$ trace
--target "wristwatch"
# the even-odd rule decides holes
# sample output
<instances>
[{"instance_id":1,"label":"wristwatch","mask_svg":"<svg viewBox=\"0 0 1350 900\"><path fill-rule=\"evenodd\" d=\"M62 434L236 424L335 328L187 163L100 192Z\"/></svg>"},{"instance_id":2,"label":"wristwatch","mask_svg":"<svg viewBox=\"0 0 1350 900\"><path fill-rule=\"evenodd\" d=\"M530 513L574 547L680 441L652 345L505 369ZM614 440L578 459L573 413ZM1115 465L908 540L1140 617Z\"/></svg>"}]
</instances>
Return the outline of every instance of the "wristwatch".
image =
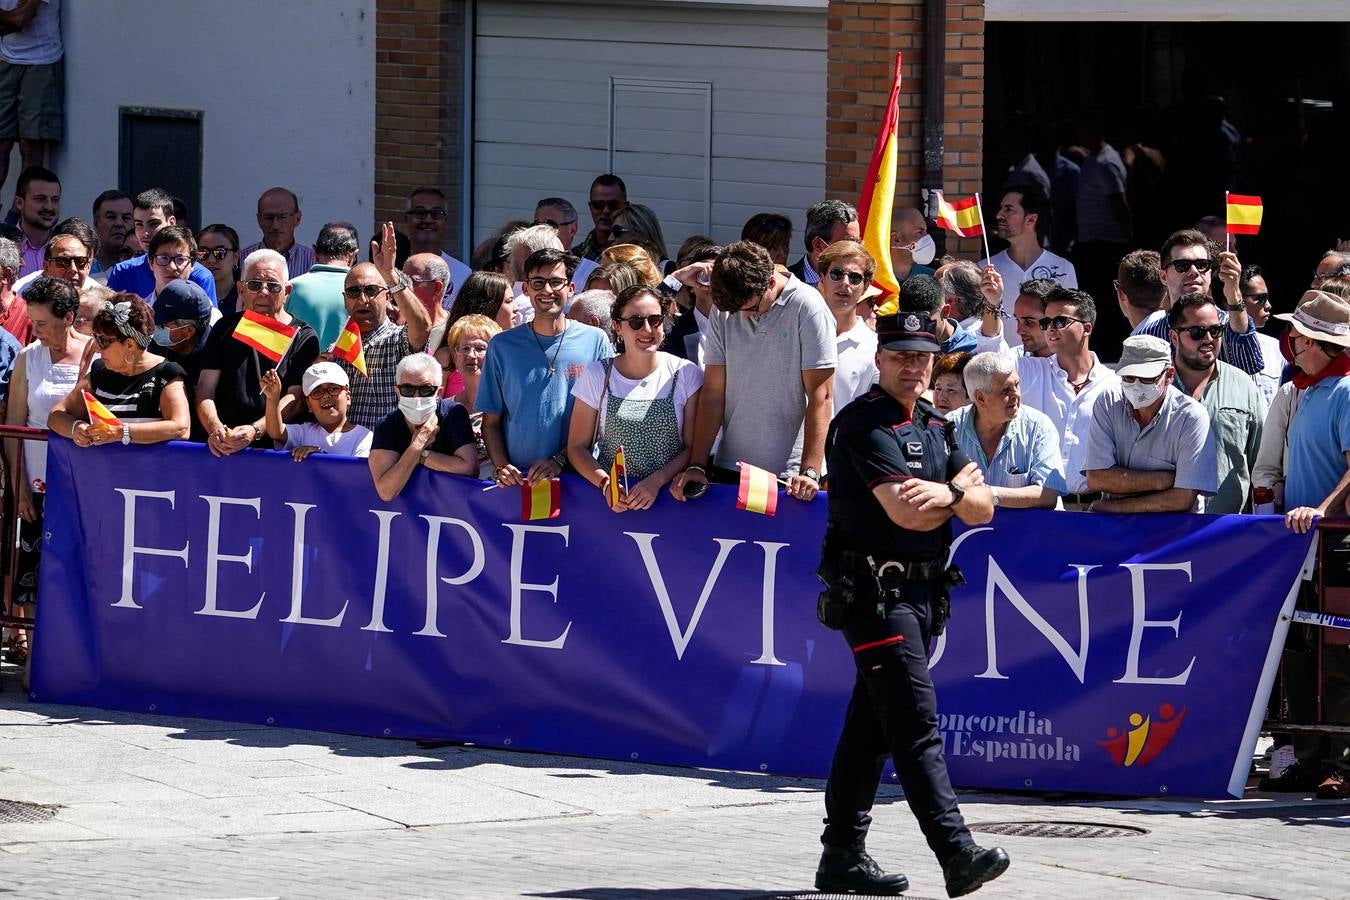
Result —
<instances>
[{"instance_id":1,"label":"wristwatch","mask_svg":"<svg viewBox=\"0 0 1350 900\"><path fill-rule=\"evenodd\" d=\"M993 506L997 508L1001 506L1001 502L999 488L996 486L991 486L990 488Z\"/></svg>"},{"instance_id":2,"label":"wristwatch","mask_svg":"<svg viewBox=\"0 0 1350 900\"><path fill-rule=\"evenodd\" d=\"M129 425L124 424L122 427L121 443L124 445L131 445L131 434Z\"/></svg>"},{"instance_id":3,"label":"wristwatch","mask_svg":"<svg viewBox=\"0 0 1350 900\"><path fill-rule=\"evenodd\" d=\"M432 451L424 448L420 452L420 462L425 465Z\"/></svg>"},{"instance_id":4,"label":"wristwatch","mask_svg":"<svg viewBox=\"0 0 1350 900\"><path fill-rule=\"evenodd\" d=\"M803 477L807 477L816 482L819 483L820 477L818 471L813 467L808 466L801 469L800 473Z\"/></svg>"},{"instance_id":5,"label":"wristwatch","mask_svg":"<svg viewBox=\"0 0 1350 900\"><path fill-rule=\"evenodd\" d=\"M965 495L965 490L953 481L948 481L947 485L953 496L952 502L949 504L949 508L959 504Z\"/></svg>"},{"instance_id":6,"label":"wristwatch","mask_svg":"<svg viewBox=\"0 0 1350 900\"><path fill-rule=\"evenodd\" d=\"M1241 311L1245 308L1245 302L1234 305L1225 305L1225 309L1232 312Z\"/></svg>"}]
</instances>

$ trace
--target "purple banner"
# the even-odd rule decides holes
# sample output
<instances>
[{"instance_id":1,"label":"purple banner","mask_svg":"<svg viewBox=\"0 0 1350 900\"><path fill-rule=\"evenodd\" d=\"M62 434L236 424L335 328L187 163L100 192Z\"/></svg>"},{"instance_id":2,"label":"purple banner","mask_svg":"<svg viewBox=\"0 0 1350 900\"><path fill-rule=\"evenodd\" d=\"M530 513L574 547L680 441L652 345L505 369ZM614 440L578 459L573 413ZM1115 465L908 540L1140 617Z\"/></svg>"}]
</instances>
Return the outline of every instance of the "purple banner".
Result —
<instances>
[{"instance_id":1,"label":"purple banner","mask_svg":"<svg viewBox=\"0 0 1350 900\"><path fill-rule=\"evenodd\" d=\"M565 478L559 519L521 522L519 492L420 470L392 504L378 499L364 461L255 452L220 460L195 445L81 449L52 438L33 692L39 700L381 736L440 739L605 758L813 776L825 774L854 676L844 639L815 622L816 566L826 504L781 500L774 518L736 511L732 487L682 505L663 495L652 511L613 514L589 484ZM1104 515L1002 510L991 525L963 532L954 552L970 583L953 596L954 621L934 649L933 667L952 778L959 786L1216 797L1241 789L1294 596L1312 538L1289 534L1278 518Z\"/></svg>"}]
</instances>

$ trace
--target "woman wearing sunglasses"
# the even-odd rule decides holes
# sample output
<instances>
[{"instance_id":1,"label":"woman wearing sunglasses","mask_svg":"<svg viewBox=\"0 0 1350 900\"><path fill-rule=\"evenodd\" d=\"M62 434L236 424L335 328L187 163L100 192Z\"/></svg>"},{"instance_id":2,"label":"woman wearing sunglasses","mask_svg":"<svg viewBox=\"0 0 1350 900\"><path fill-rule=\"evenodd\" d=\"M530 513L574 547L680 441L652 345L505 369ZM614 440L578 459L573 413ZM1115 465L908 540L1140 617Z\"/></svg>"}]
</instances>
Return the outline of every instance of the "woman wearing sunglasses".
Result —
<instances>
[{"instance_id":1,"label":"woman wearing sunglasses","mask_svg":"<svg viewBox=\"0 0 1350 900\"><path fill-rule=\"evenodd\" d=\"M218 308L227 312L239 310L236 282L239 274L239 239L236 231L231 226L216 223L203 227L197 237L197 260L209 270L214 279Z\"/></svg>"},{"instance_id":2,"label":"woman wearing sunglasses","mask_svg":"<svg viewBox=\"0 0 1350 900\"><path fill-rule=\"evenodd\" d=\"M661 488L688 465L703 373L695 364L660 350L673 309L674 300L643 284L622 290L613 304L611 315L616 357L588 364L571 391L576 400L569 427L568 457L575 470L608 496L610 470L619 447L623 447L626 485L619 485L614 511L650 509Z\"/></svg>"},{"instance_id":3,"label":"woman wearing sunglasses","mask_svg":"<svg viewBox=\"0 0 1350 900\"><path fill-rule=\"evenodd\" d=\"M368 460L377 493L387 502L399 495L419 465L435 471L474 477L478 472L477 446L467 410L462 404L442 397L442 368L434 357L425 353L415 353L401 359L396 367L394 388L398 406L374 429Z\"/></svg>"}]
</instances>

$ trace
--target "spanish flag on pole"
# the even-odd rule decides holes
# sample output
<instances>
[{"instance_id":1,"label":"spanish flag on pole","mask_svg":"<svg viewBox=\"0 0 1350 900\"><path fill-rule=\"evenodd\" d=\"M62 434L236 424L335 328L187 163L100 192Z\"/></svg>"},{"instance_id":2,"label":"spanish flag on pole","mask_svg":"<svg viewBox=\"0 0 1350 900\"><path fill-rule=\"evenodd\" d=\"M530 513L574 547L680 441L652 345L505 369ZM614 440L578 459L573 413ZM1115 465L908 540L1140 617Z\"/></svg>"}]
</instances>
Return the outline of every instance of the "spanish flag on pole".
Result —
<instances>
[{"instance_id":1,"label":"spanish flag on pole","mask_svg":"<svg viewBox=\"0 0 1350 900\"><path fill-rule=\"evenodd\" d=\"M521 519L527 521L556 518L560 515L560 503L561 481L558 477L532 484L525 483L521 485L521 496L522 502Z\"/></svg>"},{"instance_id":2,"label":"spanish flag on pole","mask_svg":"<svg viewBox=\"0 0 1350 900\"><path fill-rule=\"evenodd\" d=\"M233 338L251 347L275 363L279 363L285 354L298 330L297 327L286 325L273 318L245 309L233 332Z\"/></svg>"},{"instance_id":3,"label":"spanish flag on pole","mask_svg":"<svg viewBox=\"0 0 1350 900\"><path fill-rule=\"evenodd\" d=\"M607 502L611 509L615 508L623 493L626 493L628 487L626 471L626 463L623 448L621 444L617 450L609 472L609 479L605 493Z\"/></svg>"},{"instance_id":4,"label":"spanish flag on pole","mask_svg":"<svg viewBox=\"0 0 1350 900\"><path fill-rule=\"evenodd\" d=\"M736 505L737 509L744 510L771 516L775 516L778 492L778 479L773 473L743 462L737 462L740 472L740 479Z\"/></svg>"},{"instance_id":5,"label":"spanish flag on pole","mask_svg":"<svg viewBox=\"0 0 1350 900\"><path fill-rule=\"evenodd\" d=\"M88 391L82 391L83 397L92 424L102 424L120 428L123 424L105 406Z\"/></svg>"},{"instance_id":6,"label":"spanish flag on pole","mask_svg":"<svg viewBox=\"0 0 1350 900\"><path fill-rule=\"evenodd\" d=\"M333 357L347 362L363 376L368 377L362 342L359 329L355 322L349 318L348 322L336 340L332 352Z\"/></svg>"},{"instance_id":7,"label":"spanish flag on pole","mask_svg":"<svg viewBox=\"0 0 1350 900\"><path fill-rule=\"evenodd\" d=\"M984 231L982 215L978 195L953 203L948 202L940 191L932 191L935 198L937 211L935 221L940 227L964 237L973 237L982 235Z\"/></svg>"},{"instance_id":8,"label":"spanish flag on pole","mask_svg":"<svg viewBox=\"0 0 1350 900\"><path fill-rule=\"evenodd\" d=\"M1226 197L1227 215L1227 234L1258 235L1263 213L1263 206L1261 197L1228 193Z\"/></svg>"},{"instance_id":9,"label":"spanish flag on pole","mask_svg":"<svg viewBox=\"0 0 1350 900\"><path fill-rule=\"evenodd\" d=\"M890 96L872 154L862 196L858 205L859 217L862 223L862 243L875 262L877 268L871 285L881 292L877 299L878 314L893 314L897 307L899 284L891 264L890 239L895 191L898 148L899 93L901 84L901 54L897 52Z\"/></svg>"}]
</instances>

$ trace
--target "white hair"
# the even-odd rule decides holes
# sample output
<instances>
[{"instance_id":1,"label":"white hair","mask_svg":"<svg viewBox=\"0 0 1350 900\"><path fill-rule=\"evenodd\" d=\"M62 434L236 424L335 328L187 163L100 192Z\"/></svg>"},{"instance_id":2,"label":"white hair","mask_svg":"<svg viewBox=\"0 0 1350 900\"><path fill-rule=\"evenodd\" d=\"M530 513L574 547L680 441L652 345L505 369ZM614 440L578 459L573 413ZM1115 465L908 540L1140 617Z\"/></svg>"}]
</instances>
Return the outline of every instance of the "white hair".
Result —
<instances>
[{"instance_id":1,"label":"white hair","mask_svg":"<svg viewBox=\"0 0 1350 900\"><path fill-rule=\"evenodd\" d=\"M598 322L598 326L603 330L609 330L611 322L611 311L616 295L611 291L600 289L594 289L581 292L573 297L568 312L569 316L579 321L586 322L587 317L594 316Z\"/></svg>"},{"instance_id":2,"label":"white hair","mask_svg":"<svg viewBox=\"0 0 1350 900\"><path fill-rule=\"evenodd\" d=\"M994 374L1008 376L1014 373L1016 368L1014 360L1010 355L994 352L982 352L970 359L964 369L963 377L968 394L973 401L976 390L984 393L987 397L991 391Z\"/></svg>"},{"instance_id":3,"label":"white hair","mask_svg":"<svg viewBox=\"0 0 1350 900\"><path fill-rule=\"evenodd\" d=\"M505 250L513 260L517 249L522 246L528 248L522 259L539 250L548 248L565 250L555 228L546 224L540 224L521 229L511 234L507 239ZM514 273L518 280L523 280L525 273L518 271Z\"/></svg>"},{"instance_id":4,"label":"white hair","mask_svg":"<svg viewBox=\"0 0 1350 900\"><path fill-rule=\"evenodd\" d=\"M396 383L408 375L429 376L439 387L442 371L439 363L432 355L422 352L417 352L409 355L400 360L396 369Z\"/></svg>"},{"instance_id":5,"label":"white hair","mask_svg":"<svg viewBox=\"0 0 1350 900\"><path fill-rule=\"evenodd\" d=\"M281 275L280 281L283 286L288 283L288 264L286 258L277 251L264 247L256 250L249 254L244 260L241 267L241 281L248 280L252 269L259 264L269 262L276 264L280 267Z\"/></svg>"}]
</instances>

